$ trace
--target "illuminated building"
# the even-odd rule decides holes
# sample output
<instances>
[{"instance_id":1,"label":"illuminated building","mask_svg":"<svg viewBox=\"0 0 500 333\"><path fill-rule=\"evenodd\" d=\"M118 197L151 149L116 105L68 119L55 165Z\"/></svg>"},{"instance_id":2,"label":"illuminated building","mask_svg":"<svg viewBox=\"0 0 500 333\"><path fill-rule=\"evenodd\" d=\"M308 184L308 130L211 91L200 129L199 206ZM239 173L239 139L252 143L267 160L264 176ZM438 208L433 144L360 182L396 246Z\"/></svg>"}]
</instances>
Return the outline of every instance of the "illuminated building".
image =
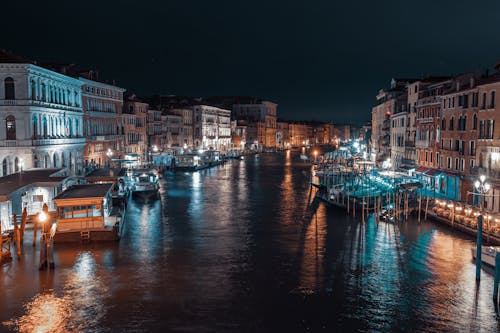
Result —
<instances>
[{"instance_id":1,"label":"illuminated building","mask_svg":"<svg viewBox=\"0 0 500 333\"><path fill-rule=\"evenodd\" d=\"M211 149L216 150L228 150L231 146L231 111L228 110L206 105L192 105L194 123L193 124L194 130L193 139L195 148Z\"/></svg>"},{"instance_id":2,"label":"illuminated building","mask_svg":"<svg viewBox=\"0 0 500 333\"><path fill-rule=\"evenodd\" d=\"M485 206L495 212L500 212L500 124L500 62L496 67L496 73L481 80L478 89L477 138L476 162L472 170L472 175L481 174L486 174L492 187L491 195L486 198Z\"/></svg>"},{"instance_id":3,"label":"illuminated building","mask_svg":"<svg viewBox=\"0 0 500 333\"><path fill-rule=\"evenodd\" d=\"M136 156L139 161L145 161L148 148L147 145L147 113L149 105L138 99L135 95L130 95L125 101L122 116L122 122L124 138L124 146L125 154L131 156Z\"/></svg>"},{"instance_id":4,"label":"illuminated building","mask_svg":"<svg viewBox=\"0 0 500 333\"><path fill-rule=\"evenodd\" d=\"M66 169L67 174L83 174L82 158L85 141L82 130L83 113L82 108L82 82L73 78L45 68L41 67L2 51L0 55L0 110L3 124L0 128L0 176L4 176L20 170L34 167L45 168L57 167Z\"/></svg>"},{"instance_id":5,"label":"illuminated building","mask_svg":"<svg viewBox=\"0 0 500 333\"><path fill-rule=\"evenodd\" d=\"M108 163L111 155L115 158L120 158L123 151L123 136L121 132L121 117L123 106L123 94L125 89L98 81L93 71L88 71L77 78L83 83L82 90L82 97L84 117L83 118L83 132L86 139L86 143L83 157L85 166L93 165L102 166Z\"/></svg>"}]
</instances>

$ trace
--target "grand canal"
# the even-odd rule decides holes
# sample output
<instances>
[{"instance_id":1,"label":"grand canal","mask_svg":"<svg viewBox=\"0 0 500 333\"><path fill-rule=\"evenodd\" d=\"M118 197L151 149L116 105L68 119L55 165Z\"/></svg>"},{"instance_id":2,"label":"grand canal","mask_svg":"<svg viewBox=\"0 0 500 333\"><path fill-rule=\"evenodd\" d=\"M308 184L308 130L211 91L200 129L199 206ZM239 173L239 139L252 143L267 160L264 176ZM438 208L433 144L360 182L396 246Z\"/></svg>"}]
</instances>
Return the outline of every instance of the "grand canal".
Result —
<instances>
[{"instance_id":1,"label":"grand canal","mask_svg":"<svg viewBox=\"0 0 500 333\"><path fill-rule=\"evenodd\" d=\"M363 224L344 212L315 201L309 185L309 167L299 160L298 154L261 154L201 172L167 174L162 180L162 201L141 203L130 201L123 238L119 243L80 245L56 245L56 271L37 271L38 258L27 238L23 258L1 266L0 331L43 332L153 332L160 331L217 332L357 331L367 332L408 331L422 332L453 331L496 332L500 330L500 322L492 303L493 278L491 272L483 271L479 289L475 283L475 269L469 248L475 243L472 238L430 222L419 224L413 221L398 225L374 222L373 218Z\"/></svg>"}]
</instances>

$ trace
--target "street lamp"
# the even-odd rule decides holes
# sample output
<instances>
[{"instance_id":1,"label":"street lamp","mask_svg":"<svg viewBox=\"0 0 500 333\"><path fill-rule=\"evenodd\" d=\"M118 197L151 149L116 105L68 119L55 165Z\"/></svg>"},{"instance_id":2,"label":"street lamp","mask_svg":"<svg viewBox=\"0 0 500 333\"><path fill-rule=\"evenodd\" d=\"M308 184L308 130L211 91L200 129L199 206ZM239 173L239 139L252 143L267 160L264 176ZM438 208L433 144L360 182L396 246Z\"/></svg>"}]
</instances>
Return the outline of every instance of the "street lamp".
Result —
<instances>
[{"instance_id":1,"label":"street lamp","mask_svg":"<svg viewBox=\"0 0 500 333\"><path fill-rule=\"evenodd\" d=\"M109 149L107 150L106 155L108 159L108 168L110 165L110 161L113 155L113 151L112 153L111 149L107 148Z\"/></svg>"},{"instance_id":2,"label":"street lamp","mask_svg":"<svg viewBox=\"0 0 500 333\"><path fill-rule=\"evenodd\" d=\"M478 180L475 181L474 186L476 190L481 197L479 202L480 204L480 214L478 214L477 229L477 238L476 261L476 281L479 282L480 278L481 262L482 262L481 258L482 250L482 239L483 219L482 210L483 208L484 198L487 193L491 188L490 184L486 182L486 175L481 175Z\"/></svg>"},{"instance_id":3,"label":"street lamp","mask_svg":"<svg viewBox=\"0 0 500 333\"><path fill-rule=\"evenodd\" d=\"M314 152L315 159L315 163L317 163L317 158L318 152L316 149Z\"/></svg>"}]
</instances>

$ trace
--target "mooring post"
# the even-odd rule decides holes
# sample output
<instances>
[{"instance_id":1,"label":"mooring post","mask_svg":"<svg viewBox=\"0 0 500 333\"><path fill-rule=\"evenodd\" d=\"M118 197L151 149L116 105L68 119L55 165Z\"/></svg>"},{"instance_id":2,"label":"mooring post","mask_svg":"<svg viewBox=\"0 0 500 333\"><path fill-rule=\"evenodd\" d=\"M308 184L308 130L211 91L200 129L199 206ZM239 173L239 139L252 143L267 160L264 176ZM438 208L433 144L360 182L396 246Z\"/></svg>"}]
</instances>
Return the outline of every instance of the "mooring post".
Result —
<instances>
[{"instance_id":1,"label":"mooring post","mask_svg":"<svg viewBox=\"0 0 500 333\"><path fill-rule=\"evenodd\" d=\"M425 215L424 220L427 221L428 203L429 205L429 196L427 196L426 201Z\"/></svg>"},{"instance_id":2,"label":"mooring post","mask_svg":"<svg viewBox=\"0 0 500 333\"><path fill-rule=\"evenodd\" d=\"M421 220L421 203L422 205L421 194L418 199L418 220L419 224Z\"/></svg>"},{"instance_id":3,"label":"mooring post","mask_svg":"<svg viewBox=\"0 0 500 333\"><path fill-rule=\"evenodd\" d=\"M34 227L33 232L33 246L36 246L37 233L37 229L38 225L36 224L38 224L37 217L35 217L35 221L33 223Z\"/></svg>"},{"instance_id":4,"label":"mooring post","mask_svg":"<svg viewBox=\"0 0 500 333\"><path fill-rule=\"evenodd\" d=\"M350 205L350 201L349 192L347 195L347 215L349 215Z\"/></svg>"},{"instance_id":5,"label":"mooring post","mask_svg":"<svg viewBox=\"0 0 500 333\"><path fill-rule=\"evenodd\" d=\"M478 215L477 239L476 258L476 282L480 282L481 267L482 259L481 261L482 249L482 229L483 219L482 215Z\"/></svg>"},{"instance_id":6,"label":"mooring post","mask_svg":"<svg viewBox=\"0 0 500 333\"><path fill-rule=\"evenodd\" d=\"M364 223L364 213L365 215L364 209L365 211L364 204L364 196L361 202L362 208L361 206L362 210L362 223Z\"/></svg>"},{"instance_id":7,"label":"mooring post","mask_svg":"<svg viewBox=\"0 0 500 333\"><path fill-rule=\"evenodd\" d=\"M495 261L495 267L494 284L493 299L496 305L498 302L498 288L500 280L500 252L496 252Z\"/></svg>"},{"instance_id":8,"label":"mooring post","mask_svg":"<svg viewBox=\"0 0 500 333\"><path fill-rule=\"evenodd\" d=\"M23 210L21 221L21 228L20 232L21 238L21 244L23 244L24 239L24 235L26 223L27 217L27 211L26 206Z\"/></svg>"}]
</instances>

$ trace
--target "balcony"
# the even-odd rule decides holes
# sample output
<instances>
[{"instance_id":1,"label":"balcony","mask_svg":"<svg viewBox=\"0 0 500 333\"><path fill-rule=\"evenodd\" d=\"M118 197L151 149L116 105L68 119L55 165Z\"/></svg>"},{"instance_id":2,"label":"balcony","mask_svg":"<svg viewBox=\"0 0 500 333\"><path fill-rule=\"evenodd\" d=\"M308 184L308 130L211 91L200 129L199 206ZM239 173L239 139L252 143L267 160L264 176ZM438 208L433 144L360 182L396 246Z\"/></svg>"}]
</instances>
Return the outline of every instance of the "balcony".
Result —
<instances>
[{"instance_id":1,"label":"balcony","mask_svg":"<svg viewBox=\"0 0 500 333\"><path fill-rule=\"evenodd\" d=\"M115 134L111 135L107 135L95 136L91 136L90 139L92 142L105 141L117 141L122 139L123 137L122 135L118 135Z\"/></svg>"},{"instance_id":2,"label":"balcony","mask_svg":"<svg viewBox=\"0 0 500 333\"><path fill-rule=\"evenodd\" d=\"M74 144L84 144L85 142L85 138L62 138L52 139L54 138L48 139L33 139L32 141L32 145L35 146L57 145Z\"/></svg>"},{"instance_id":3,"label":"balcony","mask_svg":"<svg viewBox=\"0 0 500 333\"><path fill-rule=\"evenodd\" d=\"M28 147L32 146L32 140L0 140L0 147Z\"/></svg>"},{"instance_id":4,"label":"balcony","mask_svg":"<svg viewBox=\"0 0 500 333\"><path fill-rule=\"evenodd\" d=\"M434 96L430 97L427 97L422 99L418 101L417 102L416 106L418 107L423 106L433 105L437 104L441 104L441 96Z\"/></svg>"},{"instance_id":5,"label":"balcony","mask_svg":"<svg viewBox=\"0 0 500 333\"><path fill-rule=\"evenodd\" d=\"M434 144L434 142L425 140L417 140L415 144L415 147L420 148L432 148Z\"/></svg>"},{"instance_id":6,"label":"balcony","mask_svg":"<svg viewBox=\"0 0 500 333\"><path fill-rule=\"evenodd\" d=\"M433 123L435 118L433 117L428 117L426 118L417 118L417 120L418 120L420 124L431 123Z\"/></svg>"},{"instance_id":7,"label":"balcony","mask_svg":"<svg viewBox=\"0 0 500 333\"><path fill-rule=\"evenodd\" d=\"M59 104L46 102L35 100L29 100L17 99L15 100L0 100L0 106L32 106L43 107L47 108L65 110L63 111L83 112L81 107Z\"/></svg>"}]
</instances>

